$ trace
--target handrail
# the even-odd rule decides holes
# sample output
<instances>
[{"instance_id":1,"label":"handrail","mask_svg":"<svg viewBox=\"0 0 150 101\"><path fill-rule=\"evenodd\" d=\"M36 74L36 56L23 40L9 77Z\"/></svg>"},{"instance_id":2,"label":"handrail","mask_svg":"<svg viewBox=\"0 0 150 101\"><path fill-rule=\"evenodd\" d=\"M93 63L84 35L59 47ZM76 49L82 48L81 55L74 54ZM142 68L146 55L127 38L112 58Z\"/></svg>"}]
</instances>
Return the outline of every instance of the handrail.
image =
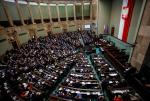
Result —
<instances>
[{"instance_id":1,"label":"handrail","mask_svg":"<svg viewBox=\"0 0 150 101\"><path fill-rule=\"evenodd\" d=\"M99 82L95 79L96 80L89 80L83 79L85 80L81 79L83 80L79 79L78 80L78 81L83 82ZM77 79L73 79L71 80L75 80Z\"/></svg>"},{"instance_id":2,"label":"handrail","mask_svg":"<svg viewBox=\"0 0 150 101\"><path fill-rule=\"evenodd\" d=\"M73 90L86 91L94 91L92 92L100 91L100 89L84 89L71 87L61 85L58 87L68 88Z\"/></svg>"},{"instance_id":3,"label":"handrail","mask_svg":"<svg viewBox=\"0 0 150 101\"><path fill-rule=\"evenodd\" d=\"M85 73L83 73L73 72L69 74L75 74L80 75L84 74L82 75L86 74L95 75L97 74L85 72L87 73L83 72Z\"/></svg>"},{"instance_id":4,"label":"handrail","mask_svg":"<svg viewBox=\"0 0 150 101\"><path fill-rule=\"evenodd\" d=\"M120 65L123 67L126 67L120 63L121 62L117 60L111 53L106 50L105 50L107 53L108 54Z\"/></svg>"},{"instance_id":5,"label":"handrail","mask_svg":"<svg viewBox=\"0 0 150 101\"><path fill-rule=\"evenodd\" d=\"M135 47L135 44L132 44L124 41L114 36L112 36L109 34L100 34L100 36L103 35L101 36L105 35L110 36L122 42L131 46L131 47Z\"/></svg>"},{"instance_id":6,"label":"handrail","mask_svg":"<svg viewBox=\"0 0 150 101\"><path fill-rule=\"evenodd\" d=\"M105 50L110 57L113 58L114 62L118 63L122 68L120 68L116 67L118 68L120 72L123 72L125 69L125 65L124 65L114 57L111 53L106 50ZM120 70L121 70L122 71L120 71Z\"/></svg>"}]
</instances>

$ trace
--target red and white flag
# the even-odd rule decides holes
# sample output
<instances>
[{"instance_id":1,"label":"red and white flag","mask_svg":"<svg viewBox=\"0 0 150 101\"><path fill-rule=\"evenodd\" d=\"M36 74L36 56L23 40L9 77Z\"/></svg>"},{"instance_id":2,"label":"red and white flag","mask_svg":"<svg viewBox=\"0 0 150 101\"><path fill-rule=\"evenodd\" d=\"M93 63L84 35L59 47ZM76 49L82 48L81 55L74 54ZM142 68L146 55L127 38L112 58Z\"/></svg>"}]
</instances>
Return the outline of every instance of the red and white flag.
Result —
<instances>
[{"instance_id":1,"label":"red and white flag","mask_svg":"<svg viewBox=\"0 0 150 101\"><path fill-rule=\"evenodd\" d=\"M120 24L119 29L118 38L126 42L128 37L128 34L130 26L132 15L133 10L134 6L135 0L123 0L122 8L120 20Z\"/></svg>"}]
</instances>

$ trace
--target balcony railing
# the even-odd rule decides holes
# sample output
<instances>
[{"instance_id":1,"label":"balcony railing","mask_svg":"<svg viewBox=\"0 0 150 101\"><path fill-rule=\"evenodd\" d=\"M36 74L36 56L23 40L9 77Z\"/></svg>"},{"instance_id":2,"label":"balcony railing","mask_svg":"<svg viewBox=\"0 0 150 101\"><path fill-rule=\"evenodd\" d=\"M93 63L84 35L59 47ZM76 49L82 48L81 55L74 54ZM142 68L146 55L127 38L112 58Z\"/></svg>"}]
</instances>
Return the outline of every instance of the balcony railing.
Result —
<instances>
[{"instance_id":1,"label":"balcony railing","mask_svg":"<svg viewBox=\"0 0 150 101\"><path fill-rule=\"evenodd\" d=\"M72 21L73 19L74 21L74 17L68 17L68 20Z\"/></svg>"},{"instance_id":2,"label":"balcony railing","mask_svg":"<svg viewBox=\"0 0 150 101\"><path fill-rule=\"evenodd\" d=\"M66 21L66 18L64 17L59 19L61 20L59 21Z\"/></svg>"},{"instance_id":3,"label":"balcony railing","mask_svg":"<svg viewBox=\"0 0 150 101\"><path fill-rule=\"evenodd\" d=\"M50 21L50 19L44 19L44 22L49 23Z\"/></svg>"},{"instance_id":4,"label":"balcony railing","mask_svg":"<svg viewBox=\"0 0 150 101\"><path fill-rule=\"evenodd\" d=\"M41 23L41 19L35 19L34 22L38 24L39 23Z\"/></svg>"},{"instance_id":5,"label":"balcony railing","mask_svg":"<svg viewBox=\"0 0 150 101\"><path fill-rule=\"evenodd\" d=\"M32 24L32 23L31 19L26 19L28 20L24 20L24 23L28 25Z\"/></svg>"},{"instance_id":6,"label":"balcony railing","mask_svg":"<svg viewBox=\"0 0 150 101\"><path fill-rule=\"evenodd\" d=\"M4 27L10 27L10 25L8 21L0 21L0 25Z\"/></svg>"},{"instance_id":7,"label":"balcony railing","mask_svg":"<svg viewBox=\"0 0 150 101\"><path fill-rule=\"evenodd\" d=\"M13 21L14 25L18 26L22 26L22 24L21 20L15 20Z\"/></svg>"},{"instance_id":8,"label":"balcony railing","mask_svg":"<svg viewBox=\"0 0 150 101\"><path fill-rule=\"evenodd\" d=\"M127 55L131 55L130 54L134 46L133 44L128 43L121 40L116 37L112 36L108 34L100 34L100 36L101 36L105 39L110 42L119 49L122 50L124 50L125 51Z\"/></svg>"},{"instance_id":9,"label":"balcony railing","mask_svg":"<svg viewBox=\"0 0 150 101\"><path fill-rule=\"evenodd\" d=\"M90 16L84 16L84 20L89 20L90 18Z\"/></svg>"},{"instance_id":10,"label":"balcony railing","mask_svg":"<svg viewBox=\"0 0 150 101\"><path fill-rule=\"evenodd\" d=\"M58 22L58 18L52 18L53 23L54 22Z\"/></svg>"},{"instance_id":11,"label":"balcony railing","mask_svg":"<svg viewBox=\"0 0 150 101\"><path fill-rule=\"evenodd\" d=\"M82 20L82 16L77 16L76 19L78 20Z\"/></svg>"}]
</instances>

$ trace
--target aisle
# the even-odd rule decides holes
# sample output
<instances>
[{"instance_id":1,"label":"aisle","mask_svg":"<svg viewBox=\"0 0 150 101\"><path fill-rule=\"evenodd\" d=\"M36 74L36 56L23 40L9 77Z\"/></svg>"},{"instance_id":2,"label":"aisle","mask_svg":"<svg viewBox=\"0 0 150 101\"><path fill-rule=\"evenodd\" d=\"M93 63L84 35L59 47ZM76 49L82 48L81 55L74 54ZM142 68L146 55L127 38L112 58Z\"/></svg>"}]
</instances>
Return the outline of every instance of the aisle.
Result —
<instances>
[{"instance_id":1,"label":"aisle","mask_svg":"<svg viewBox=\"0 0 150 101\"><path fill-rule=\"evenodd\" d=\"M89 63L90 63L93 70L94 74L96 74L96 77L100 84L101 84L101 81L93 65L92 64L90 57L92 55L90 54L87 55L85 52L86 57L87 56ZM105 91L104 90L103 94L105 98L105 101L109 101L109 99ZM96 49L96 54L98 54L102 55L99 49ZM105 57L103 56L102 56L103 58Z\"/></svg>"},{"instance_id":2,"label":"aisle","mask_svg":"<svg viewBox=\"0 0 150 101\"><path fill-rule=\"evenodd\" d=\"M56 92L58 89L60 84L64 82L68 76L69 74L70 76L70 74L73 69L73 67L72 67L67 74L58 84L55 89L51 94L55 94L53 93Z\"/></svg>"},{"instance_id":3,"label":"aisle","mask_svg":"<svg viewBox=\"0 0 150 101\"><path fill-rule=\"evenodd\" d=\"M64 98L66 100L71 99L79 99L83 101L96 101L101 97L103 97L103 93L101 89L101 83L98 77L97 78L96 70L95 72L89 60L89 56L84 54L86 52L82 52L82 53L78 55L74 58L76 61L76 63L77 65L73 67L63 79L56 88L51 95L51 98L55 98L62 99ZM78 98L78 97L81 93L81 98ZM87 77L84 76L89 76L89 78ZM82 56L79 58L77 57ZM85 72L84 70L85 67ZM90 70L90 75L89 73ZM68 95L65 95L66 94Z\"/></svg>"},{"instance_id":4,"label":"aisle","mask_svg":"<svg viewBox=\"0 0 150 101\"><path fill-rule=\"evenodd\" d=\"M91 66L93 70L94 74L96 74L96 78L99 82L101 85L101 82L97 74L95 68L94 70L94 66L93 66L91 61L90 58L90 54L88 55L86 55Z\"/></svg>"}]
</instances>

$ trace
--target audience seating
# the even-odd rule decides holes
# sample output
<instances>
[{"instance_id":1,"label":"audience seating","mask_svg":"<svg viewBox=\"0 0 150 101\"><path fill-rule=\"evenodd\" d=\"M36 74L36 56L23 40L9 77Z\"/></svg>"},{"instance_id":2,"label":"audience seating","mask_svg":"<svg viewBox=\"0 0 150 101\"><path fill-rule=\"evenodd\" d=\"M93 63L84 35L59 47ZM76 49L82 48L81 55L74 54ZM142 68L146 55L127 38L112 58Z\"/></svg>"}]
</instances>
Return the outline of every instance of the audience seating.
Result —
<instances>
[{"instance_id":1,"label":"audience seating","mask_svg":"<svg viewBox=\"0 0 150 101\"><path fill-rule=\"evenodd\" d=\"M104 53L104 54L111 62L119 71L123 73L126 69L128 69L127 65L125 65L129 62L128 61L129 56L127 55L126 54L123 50L119 49L106 40L101 38L97 39L96 38L95 45L101 47L102 47L105 52Z\"/></svg>"},{"instance_id":2,"label":"audience seating","mask_svg":"<svg viewBox=\"0 0 150 101\"><path fill-rule=\"evenodd\" d=\"M102 86L103 90L105 90L107 93L111 101L113 101L114 97L119 96L117 95L121 95L123 100L124 101L142 101L141 97L138 94L132 87L128 85L128 84L119 73L116 69L109 64L105 59L98 55L94 55L96 54L92 55L92 58L94 62L95 68L99 77L100 78L102 82Z\"/></svg>"},{"instance_id":3,"label":"audience seating","mask_svg":"<svg viewBox=\"0 0 150 101\"><path fill-rule=\"evenodd\" d=\"M105 100L103 92L106 92L110 100L111 101L120 96L125 100L130 101L142 101L141 97L137 93L126 81L119 73L124 73L130 68L126 64L128 57L125 53L114 46L110 42L92 35L95 33L89 30L90 31L80 31L68 32L53 34L49 34L45 37L34 38L28 41L28 42L17 49L13 49L6 52L1 62L0 69L0 100L17 101L40 101L44 100L49 99L53 101L66 101L70 100L85 101L92 100L101 101ZM99 47L104 50L105 57L98 55L94 54L93 55L94 51L90 52L87 57L86 51L88 48L93 50L94 47ZM104 58L106 57L118 68L115 68Z\"/></svg>"},{"instance_id":4,"label":"audience seating","mask_svg":"<svg viewBox=\"0 0 150 101\"><path fill-rule=\"evenodd\" d=\"M74 54L74 59L72 58L73 62L74 60L76 64L65 79L64 80L59 86L56 91L55 91L53 95L50 96L50 98L60 99L61 98L66 99L79 100L84 101L96 99L94 100L98 101L103 101L104 99L102 100L103 96L100 83L97 79L95 75L96 75L93 71L92 67L91 66L88 61L87 57L85 57L83 53L79 53L75 55Z\"/></svg>"},{"instance_id":5,"label":"audience seating","mask_svg":"<svg viewBox=\"0 0 150 101\"><path fill-rule=\"evenodd\" d=\"M2 85L0 86L0 90L1 100L16 101L29 101L27 100L36 101L41 101L52 92L59 83L66 75L74 65L74 61L73 61L68 57L72 56L77 53L77 49L83 45L79 42L79 37L80 39L82 34L85 41L87 43L92 40L88 40L89 38L86 33L93 33L90 31L83 31L81 32L76 32L60 33L53 35L52 34L46 37L35 39L29 40L26 44L22 45L19 49L13 49L9 51L7 51L1 63L5 65L5 68L0 68L0 76L1 74L0 80Z\"/></svg>"}]
</instances>

